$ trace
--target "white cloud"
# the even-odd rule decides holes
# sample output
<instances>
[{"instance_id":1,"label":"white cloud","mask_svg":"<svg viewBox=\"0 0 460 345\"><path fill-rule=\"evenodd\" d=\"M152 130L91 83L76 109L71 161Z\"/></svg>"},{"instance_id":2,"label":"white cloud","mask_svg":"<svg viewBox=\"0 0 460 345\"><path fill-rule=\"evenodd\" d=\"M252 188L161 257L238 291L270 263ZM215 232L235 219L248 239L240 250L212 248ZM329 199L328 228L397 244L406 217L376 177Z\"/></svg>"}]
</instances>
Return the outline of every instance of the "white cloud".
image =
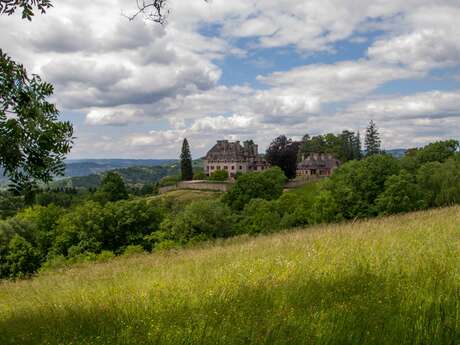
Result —
<instances>
[{"instance_id":1,"label":"white cloud","mask_svg":"<svg viewBox=\"0 0 460 345\"><path fill-rule=\"evenodd\" d=\"M86 122L91 125L126 125L132 123L140 122L143 116L146 116L142 111L134 109L122 109L124 108L116 109L111 109L103 108L101 109L94 109L89 112L86 117Z\"/></svg>"},{"instance_id":2,"label":"white cloud","mask_svg":"<svg viewBox=\"0 0 460 345\"><path fill-rule=\"evenodd\" d=\"M401 120L405 118L409 118L418 119L418 124L431 124L433 119L456 117L460 118L460 89L452 92L444 92L436 91L420 93L408 96L400 97L390 97L381 99L364 101L353 105L350 110L352 113L367 114L378 119L383 121L388 120Z\"/></svg>"},{"instance_id":3,"label":"white cloud","mask_svg":"<svg viewBox=\"0 0 460 345\"><path fill-rule=\"evenodd\" d=\"M451 128L458 125L459 92L428 92L404 96L378 96L378 88L391 81L424 78L435 68L460 67L460 27L457 23L460 16L459 0L231 0L214 0L209 3L198 0L170 0L169 26L164 27L139 20L130 22L119 13L130 13L135 4L133 0L80 0L59 0L46 16L38 16L29 24L15 17L2 17L0 24L0 46L15 58L24 63L30 72L38 73L55 84L55 99L64 112L86 113L86 121L79 128L76 150L78 156L95 149L102 155L176 155L181 139L187 135L197 151L203 152L218 138L253 138L263 146L279 133L298 137L304 134L363 128L372 116L381 123L384 139L394 146L404 146L404 139L413 146L436 136L456 135ZM230 56L271 71L243 85L229 86L220 85L223 72L230 74L225 59ZM296 50L302 58L309 56L320 62L323 55L341 62L316 63L290 67L289 55L279 71L265 48L277 48L277 53ZM348 61L337 55L337 43L366 43L370 45L364 56ZM105 139L98 134L102 129L96 125L105 126Z\"/></svg>"},{"instance_id":4,"label":"white cloud","mask_svg":"<svg viewBox=\"0 0 460 345\"><path fill-rule=\"evenodd\" d=\"M456 6L427 6L408 12L402 25L402 32L387 38L376 41L369 49L369 57L374 60L396 64L403 64L415 70L428 71L434 68L455 65L460 63L460 42L458 38L460 34L460 28L457 23L460 15L460 8L456 2Z\"/></svg>"}]
</instances>

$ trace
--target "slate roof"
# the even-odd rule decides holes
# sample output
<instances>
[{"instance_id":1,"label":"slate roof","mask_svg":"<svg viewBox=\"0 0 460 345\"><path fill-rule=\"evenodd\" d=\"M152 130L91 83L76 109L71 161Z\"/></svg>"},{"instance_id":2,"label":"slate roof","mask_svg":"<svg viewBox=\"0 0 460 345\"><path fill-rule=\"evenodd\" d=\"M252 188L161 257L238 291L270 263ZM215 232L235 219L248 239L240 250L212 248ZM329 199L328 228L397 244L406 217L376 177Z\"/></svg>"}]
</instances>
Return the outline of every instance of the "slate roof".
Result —
<instances>
[{"instance_id":1,"label":"slate roof","mask_svg":"<svg viewBox=\"0 0 460 345\"><path fill-rule=\"evenodd\" d=\"M206 155L205 159L209 161L244 161L249 159L256 160L263 160L263 155L259 155L257 152L257 145L252 143L246 142L244 148L239 141L234 142L230 142L226 140L221 140L216 143Z\"/></svg>"},{"instance_id":2,"label":"slate roof","mask_svg":"<svg viewBox=\"0 0 460 345\"><path fill-rule=\"evenodd\" d=\"M298 170L321 169L332 169L336 168L340 165L340 161L331 155L329 154L311 154L299 163L297 168Z\"/></svg>"}]
</instances>

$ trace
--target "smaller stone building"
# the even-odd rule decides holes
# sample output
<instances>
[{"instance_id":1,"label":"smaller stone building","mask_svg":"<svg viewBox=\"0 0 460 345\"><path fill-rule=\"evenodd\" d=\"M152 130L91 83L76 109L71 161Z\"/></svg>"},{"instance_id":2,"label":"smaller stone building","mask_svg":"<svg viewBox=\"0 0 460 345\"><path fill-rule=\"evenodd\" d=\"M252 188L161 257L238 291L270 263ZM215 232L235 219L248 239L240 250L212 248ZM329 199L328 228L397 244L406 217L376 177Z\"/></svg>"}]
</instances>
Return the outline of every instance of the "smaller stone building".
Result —
<instances>
[{"instance_id":1,"label":"smaller stone building","mask_svg":"<svg viewBox=\"0 0 460 345\"><path fill-rule=\"evenodd\" d=\"M298 163L297 168L297 177L327 177L331 176L334 170L340 166L340 161L331 154L315 153L306 156L308 157L303 156L301 162Z\"/></svg>"},{"instance_id":2,"label":"smaller stone building","mask_svg":"<svg viewBox=\"0 0 460 345\"><path fill-rule=\"evenodd\" d=\"M242 146L239 141L231 142L227 140L219 140L207 154L204 161L204 170L206 175L210 176L213 172L221 170L227 171L230 178L235 177L238 172L243 173L254 171L265 171L269 166L264 157L264 156L258 153L258 146L252 141L245 141Z\"/></svg>"}]
</instances>

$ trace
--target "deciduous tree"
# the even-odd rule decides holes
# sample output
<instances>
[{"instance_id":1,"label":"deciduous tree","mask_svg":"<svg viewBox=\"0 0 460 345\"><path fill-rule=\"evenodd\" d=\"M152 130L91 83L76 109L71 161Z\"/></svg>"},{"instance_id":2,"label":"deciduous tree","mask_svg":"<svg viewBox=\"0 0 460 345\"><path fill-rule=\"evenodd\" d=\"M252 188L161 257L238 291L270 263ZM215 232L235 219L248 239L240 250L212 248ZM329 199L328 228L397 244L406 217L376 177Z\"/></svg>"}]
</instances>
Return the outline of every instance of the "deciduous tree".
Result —
<instances>
[{"instance_id":1,"label":"deciduous tree","mask_svg":"<svg viewBox=\"0 0 460 345\"><path fill-rule=\"evenodd\" d=\"M16 191L32 190L36 181L49 182L56 175L62 175L65 167L63 161L71 149L73 129L71 123L58 121L59 113L54 104L48 102L47 98L53 94L53 86L36 75L28 76L24 67L14 61L0 49L0 167L4 167L4 174L10 178ZM22 17L31 20L36 7L42 14L52 6L50 0L1 0L0 5L0 14L12 15L17 9L22 9Z\"/></svg>"},{"instance_id":2,"label":"deciduous tree","mask_svg":"<svg viewBox=\"0 0 460 345\"><path fill-rule=\"evenodd\" d=\"M299 143L295 142L283 135L282 135L273 140L266 152L266 159L270 165L280 167L288 178L293 178L296 176L297 160L299 148Z\"/></svg>"}]
</instances>

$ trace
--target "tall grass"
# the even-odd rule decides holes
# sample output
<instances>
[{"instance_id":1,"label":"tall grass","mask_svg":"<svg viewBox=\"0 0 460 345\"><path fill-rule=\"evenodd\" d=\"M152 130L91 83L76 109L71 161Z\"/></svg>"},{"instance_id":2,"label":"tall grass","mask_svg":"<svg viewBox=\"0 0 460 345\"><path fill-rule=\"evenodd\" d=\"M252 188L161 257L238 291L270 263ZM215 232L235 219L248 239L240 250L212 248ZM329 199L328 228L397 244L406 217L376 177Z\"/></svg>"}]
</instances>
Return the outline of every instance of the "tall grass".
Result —
<instances>
[{"instance_id":1,"label":"tall grass","mask_svg":"<svg viewBox=\"0 0 460 345\"><path fill-rule=\"evenodd\" d=\"M233 344L394 344L459 345L460 339L460 207L451 208L350 224L327 226L256 238L242 238L182 251L117 259L105 264L95 264L39 276L32 280L4 283L0 287L0 344Z\"/></svg>"}]
</instances>

